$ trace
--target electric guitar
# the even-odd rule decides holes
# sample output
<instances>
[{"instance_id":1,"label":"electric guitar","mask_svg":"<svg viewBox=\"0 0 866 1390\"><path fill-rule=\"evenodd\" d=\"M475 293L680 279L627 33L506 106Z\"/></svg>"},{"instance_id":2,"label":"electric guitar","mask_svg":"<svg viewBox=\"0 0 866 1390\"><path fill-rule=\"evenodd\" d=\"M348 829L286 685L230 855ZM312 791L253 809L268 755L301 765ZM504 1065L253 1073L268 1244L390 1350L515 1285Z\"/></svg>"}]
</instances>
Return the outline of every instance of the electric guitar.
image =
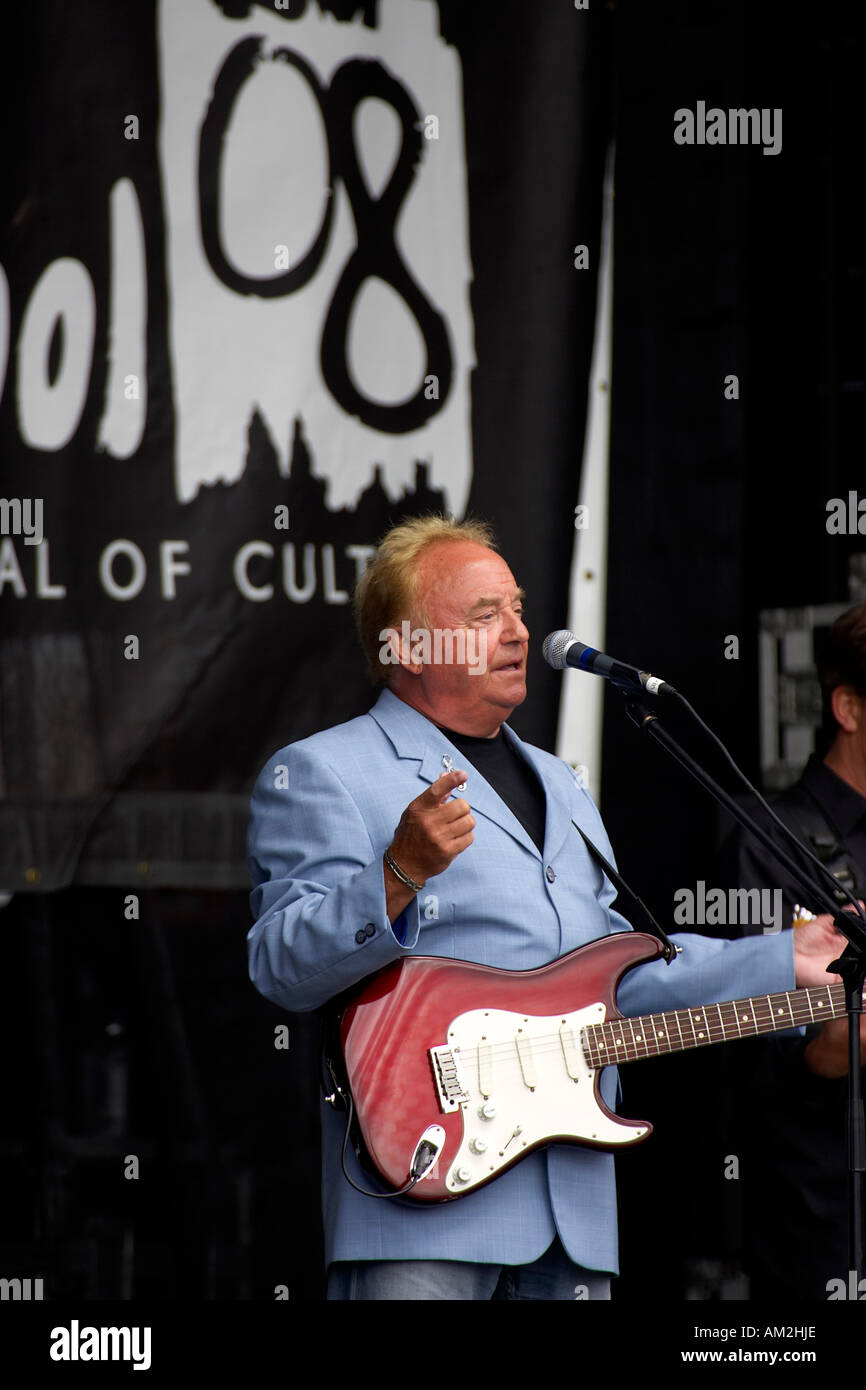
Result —
<instances>
[{"instance_id":1,"label":"electric guitar","mask_svg":"<svg viewBox=\"0 0 866 1390\"><path fill-rule=\"evenodd\" d=\"M606 1066L824 1021L845 1014L844 986L835 984L631 1018L620 1015L615 1002L620 978L630 969L661 956L662 944L647 934L624 932L596 940L539 969L515 972L448 958L406 956L370 978L340 1016L339 1029L345 1073L363 1143L375 1169L391 1188L418 1202L440 1202L458 1198L489 1182L534 1149L561 1141L609 1151L647 1139L652 1125L616 1116L601 1099L600 1076Z\"/></svg>"}]
</instances>

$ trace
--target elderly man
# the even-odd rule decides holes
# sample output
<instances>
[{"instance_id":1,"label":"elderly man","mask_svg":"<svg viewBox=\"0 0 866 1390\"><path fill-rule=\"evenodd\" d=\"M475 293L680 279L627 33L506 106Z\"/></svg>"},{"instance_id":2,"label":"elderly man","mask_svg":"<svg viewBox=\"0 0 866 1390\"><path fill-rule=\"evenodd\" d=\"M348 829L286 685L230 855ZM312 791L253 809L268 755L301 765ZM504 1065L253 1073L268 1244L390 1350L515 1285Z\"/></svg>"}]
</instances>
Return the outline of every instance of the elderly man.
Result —
<instances>
[{"instance_id":1,"label":"elderly man","mask_svg":"<svg viewBox=\"0 0 866 1390\"><path fill-rule=\"evenodd\" d=\"M519 740L504 721L526 696L527 634L522 593L485 526L433 517L408 521L389 532L359 586L355 607L369 671L385 688L370 713L283 749L265 767L253 792L249 848L254 924L249 936L251 977L263 994L291 1011L315 1009L379 969L410 953L451 957L514 970L532 969L597 938L630 928L610 906L616 893L573 826L573 820L606 856L613 858L597 809L566 763ZM605 1299L618 1263L613 1159L609 1154L558 1143L531 1153L492 1182L454 1201L433 1206L362 1195L345 1180L340 1159L344 1120L326 1107L323 1117L323 1196L330 1299ZM682 952L670 967L658 962L637 968L623 981L619 1004L630 1014L787 989L800 984L827 983L824 967L835 955L835 939L821 923L798 932L794 952L792 934L733 942L679 936ZM369 1190L373 1181L349 1153L346 1160L354 1183ZM616 1071L603 1071L602 1094L612 1108L617 1094Z\"/></svg>"}]
</instances>

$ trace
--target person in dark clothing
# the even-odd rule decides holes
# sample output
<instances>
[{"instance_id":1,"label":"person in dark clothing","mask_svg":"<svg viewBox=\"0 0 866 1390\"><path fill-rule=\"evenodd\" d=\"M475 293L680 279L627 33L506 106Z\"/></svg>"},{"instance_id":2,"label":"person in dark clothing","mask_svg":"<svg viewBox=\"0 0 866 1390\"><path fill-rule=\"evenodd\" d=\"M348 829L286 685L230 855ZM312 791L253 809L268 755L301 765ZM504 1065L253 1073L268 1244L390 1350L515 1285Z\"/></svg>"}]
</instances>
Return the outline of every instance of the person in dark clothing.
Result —
<instances>
[{"instance_id":1,"label":"person in dark clothing","mask_svg":"<svg viewBox=\"0 0 866 1390\"><path fill-rule=\"evenodd\" d=\"M808 1028L804 1037L780 1037L753 1042L741 1059L750 1071L738 1070L738 1151L743 1155L744 1205L744 1257L754 1299L827 1300L834 1279L847 1281L847 1165L846 1128L847 1018ZM773 809L853 895L866 900L866 603L843 614L831 627L817 663L823 698L822 756L812 755L798 782L773 801ZM754 837L738 829L722 848L721 877L726 886L781 889L784 926L822 910ZM765 812L755 817L781 842L783 837ZM866 1016L861 1024L861 1063L866 1060ZM744 927L742 934L759 931L761 927Z\"/></svg>"}]
</instances>

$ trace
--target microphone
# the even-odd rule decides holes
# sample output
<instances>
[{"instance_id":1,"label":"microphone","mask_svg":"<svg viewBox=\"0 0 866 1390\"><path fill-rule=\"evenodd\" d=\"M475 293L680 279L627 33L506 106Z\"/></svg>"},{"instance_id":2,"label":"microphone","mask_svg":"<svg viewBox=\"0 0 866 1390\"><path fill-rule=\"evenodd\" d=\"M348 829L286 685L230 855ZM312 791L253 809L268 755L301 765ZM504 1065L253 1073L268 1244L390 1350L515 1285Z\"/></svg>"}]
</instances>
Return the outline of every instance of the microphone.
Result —
<instances>
[{"instance_id":1,"label":"microphone","mask_svg":"<svg viewBox=\"0 0 866 1390\"><path fill-rule=\"evenodd\" d=\"M573 667L602 677L619 689L631 693L679 697L679 692L670 684L635 667L619 662L591 647L579 642L569 630L559 630L549 634L543 641L543 656L548 665L557 670Z\"/></svg>"}]
</instances>

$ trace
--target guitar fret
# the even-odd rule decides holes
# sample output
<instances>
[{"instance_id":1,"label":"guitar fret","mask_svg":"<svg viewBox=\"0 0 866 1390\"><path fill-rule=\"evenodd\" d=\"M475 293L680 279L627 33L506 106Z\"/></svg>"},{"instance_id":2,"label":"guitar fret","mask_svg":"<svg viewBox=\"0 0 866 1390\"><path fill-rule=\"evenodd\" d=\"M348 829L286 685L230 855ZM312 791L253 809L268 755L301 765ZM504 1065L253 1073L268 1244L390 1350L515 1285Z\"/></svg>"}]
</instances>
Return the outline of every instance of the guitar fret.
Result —
<instances>
[{"instance_id":1,"label":"guitar fret","mask_svg":"<svg viewBox=\"0 0 866 1390\"><path fill-rule=\"evenodd\" d=\"M717 1003L715 1007L717 1011L720 1031L722 1041L726 1041L728 1036L726 1018L723 1003Z\"/></svg>"},{"instance_id":2,"label":"guitar fret","mask_svg":"<svg viewBox=\"0 0 866 1390\"><path fill-rule=\"evenodd\" d=\"M752 1011L755 1022L756 1032L761 1033L771 1029L772 1023L772 1013L770 1008L768 995L754 998L752 1004Z\"/></svg>"},{"instance_id":3,"label":"guitar fret","mask_svg":"<svg viewBox=\"0 0 866 1390\"><path fill-rule=\"evenodd\" d=\"M833 1017L837 1016L833 1004L833 998L830 986L822 987L822 992L826 992L827 996L827 1002L829 1006L830 1012ZM825 1017L824 1008L824 1001L820 999L816 1001L820 1017ZM818 993L817 989L810 992L810 997L814 997ZM813 1008L812 1013L812 1021L815 1021L815 1012Z\"/></svg>"},{"instance_id":4,"label":"guitar fret","mask_svg":"<svg viewBox=\"0 0 866 1390\"><path fill-rule=\"evenodd\" d=\"M790 1018L791 1012L790 1004L785 994L781 993L771 997L773 1013L774 1028L776 1031L783 1029L787 1026L784 1020L784 1016L785 1010L783 1006L783 1001L787 1006Z\"/></svg>"},{"instance_id":5,"label":"guitar fret","mask_svg":"<svg viewBox=\"0 0 866 1390\"><path fill-rule=\"evenodd\" d=\"M737 1037L758 1036L845 1013L842 987L828 985L806 990L751 997L647 1015L619 1018L585 1026L581 1031L584 1058L593 1071L612 1064L724 1042ZM688 1023L688 1032L683 1027L685 1019Z\"/></svg>"}]
</instances>

